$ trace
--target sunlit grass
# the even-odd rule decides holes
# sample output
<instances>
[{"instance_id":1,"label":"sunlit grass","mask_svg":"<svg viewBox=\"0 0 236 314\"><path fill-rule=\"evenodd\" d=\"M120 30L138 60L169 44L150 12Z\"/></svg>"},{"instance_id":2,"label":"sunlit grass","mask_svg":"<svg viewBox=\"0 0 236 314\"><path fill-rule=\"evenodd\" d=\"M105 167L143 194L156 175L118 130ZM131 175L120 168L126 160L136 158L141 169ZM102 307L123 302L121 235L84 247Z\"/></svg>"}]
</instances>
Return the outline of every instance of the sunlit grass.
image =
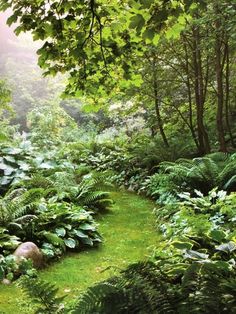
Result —
<instances>
[{"instance_id":1,"label":"sunlit grass","mask_svg":"<svg viewBox=\"0 0 236 314\"><path fill-rule=\"evenodd\" d=\"M81 252L78 254L70 254L57 263L52 265L40 273L41 278L55 284L60 288L60 292L69 295L68 299L74 296L96 282L105 279L116 272L117 269L123 268L131 262L146 258L152 251L153 247L157 246L159 238L154 225L154 219L152 212L154 205L151 201L131 193L119 191L120 192L112 192L112 197L115 203L111 211L99 218L99 229L104 238L103 244L98 248L93 249ZM16 313L30 313L29 308L19 312L19 303L22 298L19 289L14 286L8 287L0 285L0 310L10 313L13 311ZM27 306L23 304L23 308Z\"/></svg>"}]
</instances>

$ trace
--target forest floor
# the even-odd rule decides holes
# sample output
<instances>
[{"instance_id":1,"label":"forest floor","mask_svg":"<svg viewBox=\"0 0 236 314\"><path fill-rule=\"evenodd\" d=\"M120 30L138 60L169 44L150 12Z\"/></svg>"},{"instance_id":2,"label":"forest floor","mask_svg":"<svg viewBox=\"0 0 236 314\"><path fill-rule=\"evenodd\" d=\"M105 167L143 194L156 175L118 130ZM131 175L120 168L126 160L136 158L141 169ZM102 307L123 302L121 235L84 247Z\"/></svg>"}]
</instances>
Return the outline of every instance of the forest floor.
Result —
<instances>
[{"instance_id":1,"label":"forest floor","mask_svg":"<svg viewBox=\"0 0 236 314\"><path fill-rule=\"evenodd\" d=\"M110 193L115 205L105 214L100 216L97 220L99 224L99 230L103 237L103 242L98 248L90 249L77 253L72 253L67 255L59 261L40 272L40 277L45 280L55 284L60 290L61 294L68 295L68 300L71 300L74 296L76 297L89 286L97 282L113 275L120 269L135 261L144 260L150 255L160 239L159 235L155 229L155 219L152 213L155 204L151 201L145 198L129 192L123 191L119 191ZM6 314L10 313L19 314L28 314L33 313L31 307L23 296L19 288L14 284L9 286L0 285L0 314Z\"/></svg>"}]
</instances>

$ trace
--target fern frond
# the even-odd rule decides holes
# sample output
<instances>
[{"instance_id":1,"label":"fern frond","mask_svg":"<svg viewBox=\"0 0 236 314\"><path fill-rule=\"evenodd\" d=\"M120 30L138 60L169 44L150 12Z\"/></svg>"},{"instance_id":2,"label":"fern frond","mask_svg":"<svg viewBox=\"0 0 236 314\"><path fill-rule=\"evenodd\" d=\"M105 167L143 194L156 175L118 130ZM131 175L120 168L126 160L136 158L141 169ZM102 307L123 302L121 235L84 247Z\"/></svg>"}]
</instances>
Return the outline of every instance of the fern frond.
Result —
<instances>
[{"instance_id":1,"label":"fern frond","mask_svg":"<svg viewBox=\"0 0 236 314\"><path fill-rule=\"evenodd\" d=\"M184 159L180 159L175 162L164 162L160 164L160 173L166 175L169 179L169 183L166 179L166 185L171 184L171 182L174 182L176 186L180 186L181 188L185 188L190 191L199 190L205 194L206 194L215 187L219 187L220 189L225 188L229 189L231 191L236 189L233 178L231 182L230 180L236 173L236 166L235 159L226 154L220 153L214 153L216 154L207 155L206 157L196 158L192 160ZM166 190L168 191L168 187Z\"/></svg>"},{"instance_id":2,"label":"fern frond","mask_svg":"<svg viewBox=\"0 0 236 314\"><path fill-rule=\"evenodd\" d=\"M229 295L225 298L227 291L223 288L222 290L222 284L229 275L219 267L219 268L214 264L209 263L203 264L195 263L190 265L186 271L182 280L182 300L179 305L179 312L182 313L182 312L187 313L189 312L197 314L200 313L231 313L231 304L227 300L232 293L232 291L230 291Z\"/></svg>"},{"instance_id":3,"label":"fern frond","mask_svg":"<svg viewBox=\"0 0 236 314\"><path fill-rule=\"evenodd\" d=\"M184 296L187 296L194 291L195 291L198 285L198 273L201 265L196 263L195 263L186 269L188 270L186 270L182 279L182 291Z\"/></svg>"},{"instance_id":4,"label":"fern frond","mask_svg":"<svg viewBox=\"0 0 236 314\"><path fill-rule=\"evenodd\" d=\"M206 155L207 158L209 158L215 162L215 163L220 164L222 163L224 165L228 162L230 161L230 154L221 152L216 152Z\"/></svg>"},{"instance_id":5,"label":"fern frond","mask_svg":"<svg viewBox=\"0 0 236 314\"><path fill-rule=\"evenodd\" d=\"M44 195L44 190L40 188L32 189L28 191L22 188L18 188L10 191L2 198L0 200L0 225L6 225L11 222L15 221L17 219L34 212L34 206L37 201Z\"/></svg>"},{"instance_id":6,"label":"fern frond","mask_svg":"<svg viewBox=\"0 0 236 314\"><path fill-rule=\"evenodd\" d=\"M19 284L23 290L33 301L35 303L39 305L37 310L36 313L58 314L65 313L64 308L62 303L65 297L66 296L59 297L57 296L58 292L59 289L57 288L53 285L37 278L22 277L20 280Z\"/></svg>"},{"instance_id":7,"label":"fern frond","mask_svg":"<svg viewBox=\"0 0 236 314\"><path fill-rule=\"evenodd\" d=\"M115 277L89 288L79 301L74 314L83 313L89 314L96 313L102 314L119 313L149 313L156 314L161 313L170 314L174 313L173 301L168 291L168 283L165 284L155 265L151 263L144 263L140 262L129 266L126 270L121 273L121 276Z\"/></svg>"},{"instance_id":8,"label":"fern frond","mask_svg":"<svg viewBox=\"0 0 236 314\"><path fill-rule=\"evenodd\" d=\"M85 195L84 196L83 198L80 198L80 202L81 201L83 205L87 205L88 206L92 204L96 205L100 201L108 200L109 194L108 192L98 191L91 191Z\"/></svg>"},{"instance_id":9,"label":"fern frond","mask_svg":"<svg viewBox=\"0 0 236 314\"><path fill-rule=\"evenodd\" d=\"M234 160L230 161L219 174L219 179L220 177L219 184L220 188L226 187L225 188L226 190L230 190L231 191L236 190L236 186L235 186L233 177L236 175L236 161Z\"/></svg>"},{"instance_id":10,"label":"fern frond","mask_svg":"<svg viewBox=\"0 0 236 314\"><path fill-rule=\"evenodd\" d=\"M42 188L33 188L27 191L23 194L22 193L21 199L21 203L26 206L27 205L34 203L41 199L41 198L45 196L46 192L46 190Z\"/></svg>"},{"instance_id":11,"label":"fern frond","mask_svg":"<svg viewBox=\"0 0 236 314\"><path fill-rule=\"evenodd\" d=\"M95 179L92 175L90 176L85 176L79 184L78 183L76 196L75 198L77 202L81 205L103 209L107 206L110 206L112 202L109 197L110 196L109 192L107 192L100 190L98 185L100 178L96 179L96 176Z\"/></svg>"},{"instance_id":12,"label":"fern frond","mask_svg":"<svg viewBox=\"0 0 236 314\"><path fill-rule=\"evenodd\" d=\"M111 313L120 313L116 311L117 307L116 303L117 304L123 304L124 300L123 299L124 296L118 288L114 285L108 282L103 282L89 288L86 293L81 296L77 305L72 312L74 314L89 314L102 313L106 314Z\"/></svg>"},{"instance_id":13,"label":"fern frond","mask_svg":"<svg viewBox=\"0 0 236 314\"><path fill-rule=\"evenodd\" d=\"M53 182L47 177L41 174L35 174L29 179L31 180L26 180L21 183L26 187L30 189L38 188L47 189L53 186Z\"/></svg>"}]
</instances>

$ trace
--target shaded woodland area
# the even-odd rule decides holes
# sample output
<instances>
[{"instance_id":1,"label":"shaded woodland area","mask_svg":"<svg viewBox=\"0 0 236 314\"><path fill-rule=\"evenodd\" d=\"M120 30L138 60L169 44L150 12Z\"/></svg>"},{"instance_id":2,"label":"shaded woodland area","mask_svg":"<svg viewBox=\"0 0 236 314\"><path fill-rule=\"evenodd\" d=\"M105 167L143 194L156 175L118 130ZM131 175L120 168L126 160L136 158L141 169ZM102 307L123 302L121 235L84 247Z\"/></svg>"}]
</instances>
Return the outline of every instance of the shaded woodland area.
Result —
<instances>
[{"instance_id":1,"label":"shaded woodland area","mask_svg":"<svg viewBox=\"0 0 236 314\"><path fill-rule=\"evenodd\" d=\"M0 182L0 310L7 314L19 310L23 313L83 313L87 314L156 313L236 313L235 253L236 249L236 60L236 4L234 0L87 0L83 1L65 0L0 0ZM29 255L21 255L22 250L27 248Z\"/></svg>"}]
</instances>

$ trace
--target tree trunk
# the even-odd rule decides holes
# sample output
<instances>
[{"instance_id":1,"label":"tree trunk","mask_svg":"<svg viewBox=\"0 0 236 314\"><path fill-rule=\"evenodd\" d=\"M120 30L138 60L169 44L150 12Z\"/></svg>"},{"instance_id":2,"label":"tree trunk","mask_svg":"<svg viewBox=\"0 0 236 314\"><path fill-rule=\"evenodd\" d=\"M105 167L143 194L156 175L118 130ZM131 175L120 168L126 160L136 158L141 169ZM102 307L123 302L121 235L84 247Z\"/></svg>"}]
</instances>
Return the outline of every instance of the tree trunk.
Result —
<instances>
[{"instance_id":1,"label":"tree trunk","mask_svg":"<svg viewBox=\"0 0 236 314\"><path fill-rule=\"evenodd\" d=\"M195 75L194 83L195 99L196 103L197 115L197 129L199 145L199 155L203 155L210 152L210 146L209 141L208 134L204 125L204 104L205 100L204 93L204 88L202 68L202 64L200 48L200 38L199 29L197 26L193 28L193 59L194 77Z\"/></svg>"},{"instance_id":2,"label":"tree trunk","mask_svg":"<svg viewBox=\"0 0 236 314\"><path fill-rule=\"evenodd\" d=\"M185 71L187 76L186 85L188 93L189 112L189 123L188 123L192 137L199 152L199 148L200 150L199 144L196 133L195 132L193 122L193 116L192 99L191 82L190 78L189 59L188 50L185 41L183 41L184 43L185 58L186 62L186 67Z\"/></svg>"},{"instance_id":3,"label":"tree trunk","mask_svg":"<svg viewBox=\"0 0 236 314\"><path fill-rule=\"evenodd\" d=\"M223 77L223 69L224 65L221 59L222 59L221 52L222 45L221 34L221 23L219 17L219 8L217 4L215 10L216 12L217 18L215 24L215 31L216 36L215 43L215 68L216 72L217 92L217 113L216 120L218 135L219 147L220 145L219 150L223 152L226 152L227 150L224 131L223 118L224 98Z\"/></svg>"},{"instance_id":4,"label":"tree trunk","mask_svg":"<svg viewBox=\"0 0 236 314\"><path fill-rule=\"evenodd\" d=\"M164 130L163 123L160 111L160 98L158 95L158 86L157 82L156 69L154 64L153 71L153 86L155 99L154 100L155 104L155 108L157 120L159 130L163 141L166 147L169 147L169 144Z\"/></svg>"},{"instance_id":5,"label":"tree trunk","mask_svg":"<svg viewBox=\"0 0 236 314\"><path fill-rule=\"evenodd\" d=\"M227 130L230 137L230 140L232 147L235 147L235 143L234 140L230 123L230 112L229 108L230 98L230 66L229 47L228 38L226 39L225 48L226 60L225 79L225 121Z\"/></svg>"}]
</instances>

